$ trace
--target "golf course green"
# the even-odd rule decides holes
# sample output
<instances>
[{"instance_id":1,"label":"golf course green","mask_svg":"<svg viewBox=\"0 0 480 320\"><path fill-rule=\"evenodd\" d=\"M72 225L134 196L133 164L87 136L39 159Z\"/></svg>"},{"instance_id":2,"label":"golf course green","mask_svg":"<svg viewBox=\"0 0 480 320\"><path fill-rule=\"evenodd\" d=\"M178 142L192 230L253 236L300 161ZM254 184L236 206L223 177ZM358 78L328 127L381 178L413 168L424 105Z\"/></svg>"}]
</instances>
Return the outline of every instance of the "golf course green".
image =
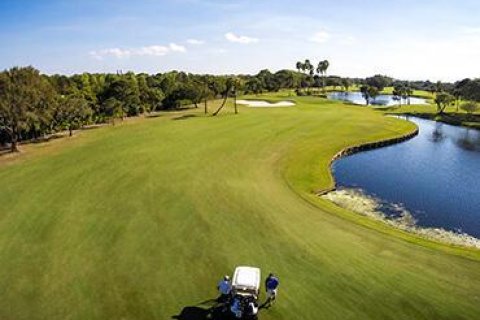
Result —
<instances>
[{"instance_id":1,"label":"golf course green","mask_svg":"<svg viewBox=\"0 0 480 320\"><path fill-rule=\"evenodd\" d=\"M160 113L157 117L132 119L117 125L82 131L74 136L47 143L24 146L21 156L0 159L0 320L67 319L169 319L181 313L183 308L195 306L217 296L216 285L224 274L231 274L237 265L249 265L261 267L263 280L271 270L280 276L278 301L271 309L259 311L261 320L376 319L480 319L480 252L427 241L342 209L316 196L314 192L333 186L329 165L333 155L348 146L405 135L415 129L414 124L385 116L380 112L361 106L351 106L314 97L287 97L281 94L259 97L270 101L294 99L297 105L289 108L251 108L242 106L236 116L231 105L216 117L205 116L202 108Z\"/></svg>"}]
</instances>

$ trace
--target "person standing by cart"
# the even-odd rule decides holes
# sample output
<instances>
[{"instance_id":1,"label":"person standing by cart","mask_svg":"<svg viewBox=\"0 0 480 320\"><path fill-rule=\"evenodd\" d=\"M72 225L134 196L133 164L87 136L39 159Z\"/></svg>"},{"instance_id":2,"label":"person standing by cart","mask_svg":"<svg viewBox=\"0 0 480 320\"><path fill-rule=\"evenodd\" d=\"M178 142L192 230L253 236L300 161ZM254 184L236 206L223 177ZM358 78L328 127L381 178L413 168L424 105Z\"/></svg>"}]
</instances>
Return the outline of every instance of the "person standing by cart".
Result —
<instances>
[{"instance_id":1,"label":"person standing by cart","mask_svg":"<svg viewBox=\"0 0 480 320\"><path fill-rule=\"evenodd\" d=\"M277 289L279 285L279 280L277 276L272 273L270 273L265 282L265 286L267 298L265 302L262 307L267 308L267 309L272 305L276 298L277 294Z\"/></svg>"},{"instance_id":2,"label":"person standing by cart","mask_svg":"<svg viewBox=\"0 0 480 320\"><path fill-rule=\"evenodd\" d=\"M220 295L217 300L220 303L228 303L231 297L232 286L231 283L229 275L225 275L223 279L218 283L217 287L218 291L219 289Z\"/></svg>"}]
</instances>

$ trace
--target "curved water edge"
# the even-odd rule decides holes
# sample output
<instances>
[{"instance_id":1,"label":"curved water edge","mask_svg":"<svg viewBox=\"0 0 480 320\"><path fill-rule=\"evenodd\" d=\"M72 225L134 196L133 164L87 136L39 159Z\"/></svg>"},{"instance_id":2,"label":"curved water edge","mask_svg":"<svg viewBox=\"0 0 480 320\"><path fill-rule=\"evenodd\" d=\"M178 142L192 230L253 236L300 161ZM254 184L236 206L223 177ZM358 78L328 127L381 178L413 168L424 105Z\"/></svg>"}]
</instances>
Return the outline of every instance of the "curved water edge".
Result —
<instances>
[{"instance_id":1,"label":"curved water edge","mask_svg":"<svg viewBox=\"0 0 480 320\"><path fill-rule=\"evenodd\" d=\"M419 130L417 126L412 132L393 138L388 138L383 140L359 144L352 146L347 147L336 153L332 158L329 164L329 168L332 175L334 186L329 188L317 190L315 193L319 196L321 196L332 191L336 191L335 180L333 173L332 166L335 161L344 157L357 153L370 150L387 146L403 142L412 138L419 134Z\"/></svg>"},{"instance_id":2,"label":"curved water edge","mask_svg":"<svg viewBox=\"0 0 480 320\"><path fill-rule=\"evenodd\" d=\"M363 190L353 187L337 188L337 184L333 166L336 160L361 152L388 146L402 142L413 138L418 135L419 131L418 125L415 130L399 137L347 147L343 149L334 155L329 164L334 186L329 188L316 191L315 193L322 198L330 201L343 208L356 213L384 223L395 228L420 236L427 239L451 245L475 248L480 249L480 239L460 231L452 231L437 227L433 225L421 226L417 224L417 221L411 213L400 204L388 203L375 196L366 194ZM389 206L388 215L381 211L385 206ZM392 209L397 213L392 215Z\"/></svg>"}]
</instances>

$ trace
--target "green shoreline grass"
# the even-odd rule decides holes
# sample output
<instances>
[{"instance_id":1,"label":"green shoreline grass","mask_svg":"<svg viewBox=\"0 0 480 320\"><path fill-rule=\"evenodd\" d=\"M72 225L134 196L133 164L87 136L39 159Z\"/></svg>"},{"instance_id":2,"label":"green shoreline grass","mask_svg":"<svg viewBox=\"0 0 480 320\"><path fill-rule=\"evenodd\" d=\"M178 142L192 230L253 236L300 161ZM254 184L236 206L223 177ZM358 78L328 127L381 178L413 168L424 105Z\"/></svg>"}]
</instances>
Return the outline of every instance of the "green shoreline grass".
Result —
<instances>
[{"instance_id":1,"label":"green shoreline grass","mask_svg":"<svg viewBox=\"0 0 480 320\"><path fill-rule=\"evenodd\" d=\"M0 167L0 297L0 319L169 319L186 307L216 296L215 285L219 278L239 264L258 265L263 272L276 271L282 279L277 306L260 314L261 319L475 319L480 316L480 252L431 242L352 213L314 195L312 191L334 183L328 164L334 154L347 146L399 136L415 129L411 123L383 116L374 110L308 97L298 97L296 108L240 108L240 114L235 116L231 109L217 117L204 117L201 109L163 114L157 118L130 121L118 126L101 128L47 145L26 147L25 156ZM265 97L272 101L285 99L284 93ZM196 115L182 120L172 120L186 114Z\"/></svg>"}]
</instances>

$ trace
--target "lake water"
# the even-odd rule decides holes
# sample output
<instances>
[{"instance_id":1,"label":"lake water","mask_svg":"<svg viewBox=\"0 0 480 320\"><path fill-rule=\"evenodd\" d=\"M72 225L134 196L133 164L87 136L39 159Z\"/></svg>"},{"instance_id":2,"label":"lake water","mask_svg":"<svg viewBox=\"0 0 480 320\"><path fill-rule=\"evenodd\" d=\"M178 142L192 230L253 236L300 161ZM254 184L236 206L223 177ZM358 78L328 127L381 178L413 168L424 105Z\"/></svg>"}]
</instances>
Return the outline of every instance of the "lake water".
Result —
<instances>
[{"instance_id":1,"label":"lake water","mask_svg":"<svg viewBox=\"0 0 480 320\"><path fill-rule=\"evenodd\" d=\"M376 197L389 204L400 204L412 214L420 226L431 227L441 227L447 230L465 232L480 239L480 131L417 118L408 118L419 127L419 135L412 139L402 143L349 156L334 162L333 171L338 187L353 188L361 188L366 194ZM385 213L390 214L387 209Z\"/></svg>"},{"instance_id":2,"label":"lake water","mask_svg":"<svg viewBox=\"0 0 480 320\"><path fill-rule=\"evenodd\" d=\"M351 102L352 103L361 105L365 105L367 103L363 97L361 92L332 92L327 95L329 99L343 101ZM394 99L393 95L380 95L370 102L373 105L390 106L399 104L399 101L395 100ZM418 105L427 104L426 99L414 97L410 97L410 104L414 105ZM407 104L408 100L406 101L402 99L402 104Z\"/></svg>"}]
</instances>

